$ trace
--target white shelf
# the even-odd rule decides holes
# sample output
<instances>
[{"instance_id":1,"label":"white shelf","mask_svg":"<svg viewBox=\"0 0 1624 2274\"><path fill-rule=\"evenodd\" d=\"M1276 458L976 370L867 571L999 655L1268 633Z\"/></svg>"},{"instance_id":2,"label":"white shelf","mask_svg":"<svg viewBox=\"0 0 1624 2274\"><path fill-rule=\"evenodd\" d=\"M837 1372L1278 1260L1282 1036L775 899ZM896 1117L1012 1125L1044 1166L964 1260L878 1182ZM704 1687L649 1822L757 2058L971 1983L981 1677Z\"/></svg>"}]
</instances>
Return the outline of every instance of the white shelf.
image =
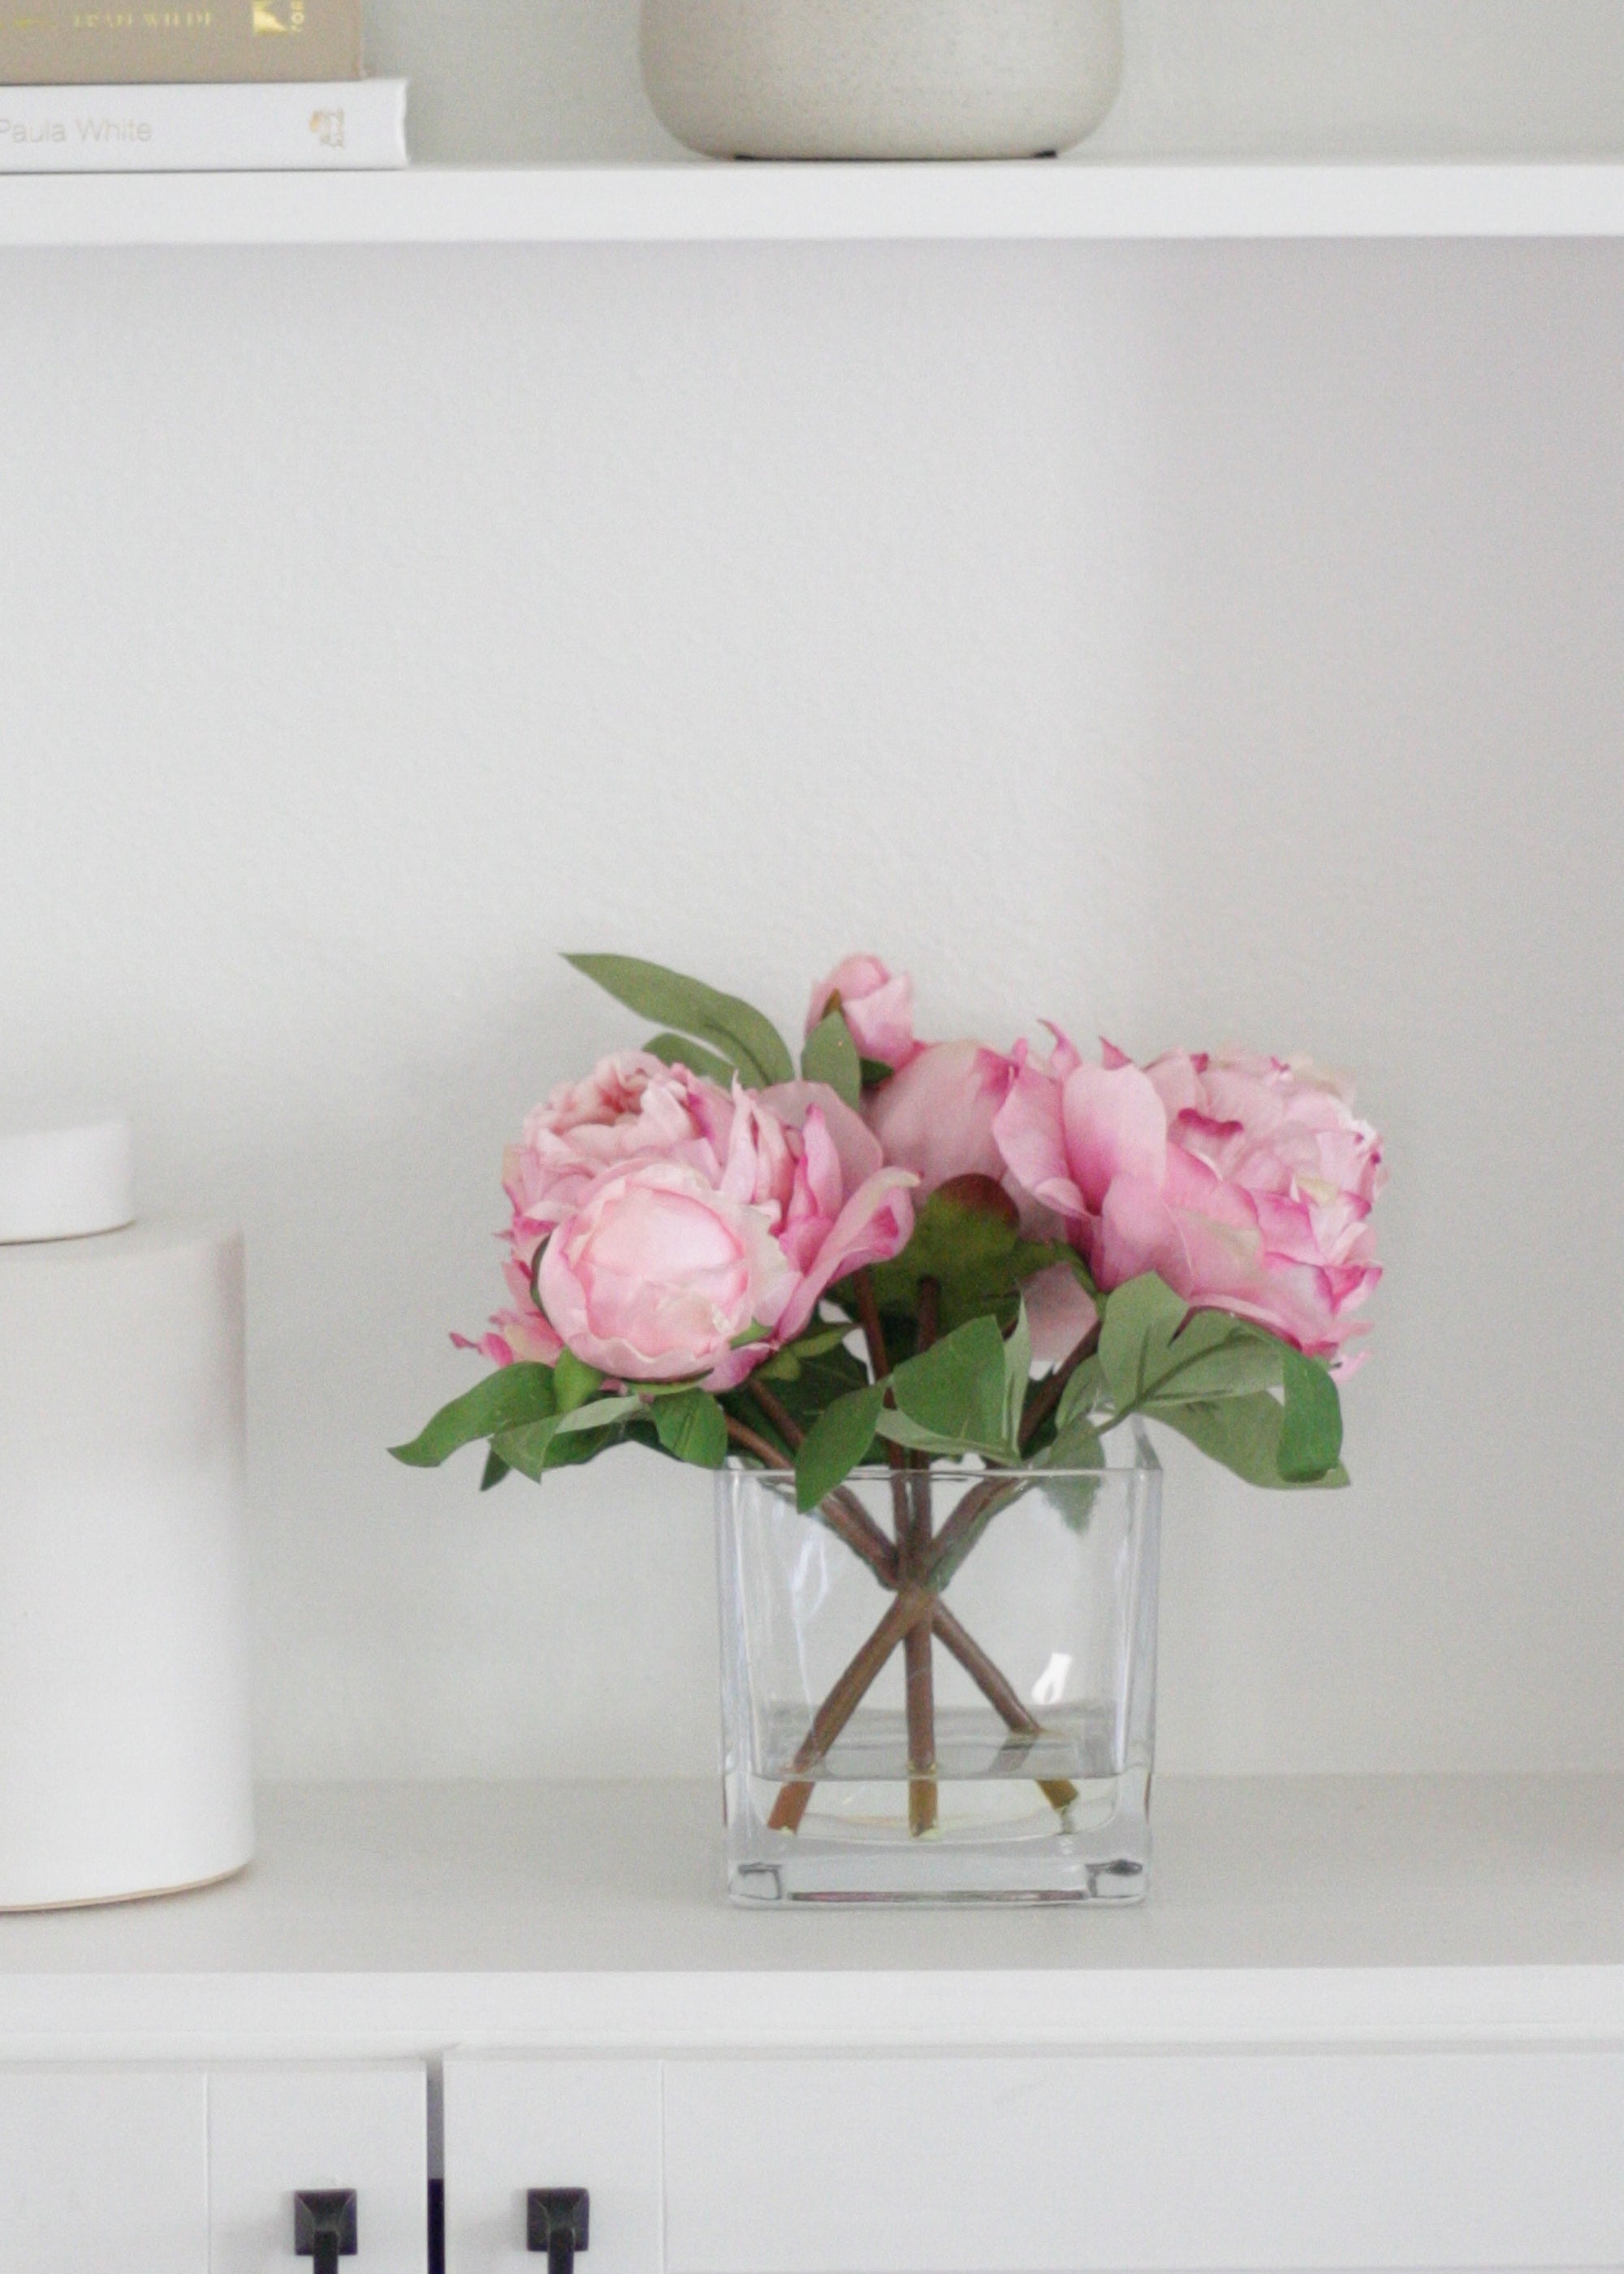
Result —
<instances>
[{"instance_id":1,"label":"white shelf","mask_svg":"<svg viewBox=\"0 0 1624 2274\"><path fill-rule=\"evenodd\" d=\"M28 176L0 177L0 246L102 246L233 245L926 240L1047 240L1583 237L1624 236L1624 162L1144 162L1080 161L966 166L748 165L695 162L604 165L418 166L400 173Z\"/></svg>"},{"instance_id":2,"label":"white shelf","mask_svg":"<svg viewBox=\"0 0 1624 2274\"><path fill-rule=\"evenodd\" d=\"M273 1790L263 1797L260 1860L242 1880L192 1896L82 1913L0 1917L0 2059L240 2048L268 2040L297 2049L431 2052L452 2044L1081 2044L1120 2043L1624 2041L1624 1779L1309 1779L1159 1783L1153 1894L1135 1910L739 1912L721 1898L717 1792L704 1785L334 1787Z\"/></svg>"}]
</instances>

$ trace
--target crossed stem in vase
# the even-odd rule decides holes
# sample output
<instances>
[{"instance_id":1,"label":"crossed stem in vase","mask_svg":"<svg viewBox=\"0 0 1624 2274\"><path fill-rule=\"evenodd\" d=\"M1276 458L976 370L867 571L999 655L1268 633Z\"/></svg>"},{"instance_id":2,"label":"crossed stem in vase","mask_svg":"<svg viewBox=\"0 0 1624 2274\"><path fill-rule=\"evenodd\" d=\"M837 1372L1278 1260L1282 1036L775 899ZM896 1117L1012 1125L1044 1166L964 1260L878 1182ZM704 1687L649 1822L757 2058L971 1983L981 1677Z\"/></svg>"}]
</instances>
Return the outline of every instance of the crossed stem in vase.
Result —
<instances>
[{"instance_id":1,"label":"crossed stem in vase","mask_svg":"<svg viewBox=\"0 0 1624 2274\"><path fill-rule=\"evenodd\" d=\"M813 1775L898 1649L904 1653L909 1769L909 1826L915 1837L934 1830L937 1818L933 1645L938 1641L968 1674L1019 1743L1029 1744L1043 1733L1014 1687L944 1602L941 1592L995 1514L1021 1488L1019 1480L996 1473L967 1491L940 1534L933 1533L929 1468L897 1458L891 1477L897 1538L889 1540L853 1493L838 1489L815 1514L866 1562L895 1600L818 1708L793 1765L796 1775L781 1787L768 1822L770 1830L797 1832L815 1792ZM1079 1796L1070 1781L1037 1779L1040 1788L1055 1810L1064 1811Z\"/></svg>"}]
</instances>

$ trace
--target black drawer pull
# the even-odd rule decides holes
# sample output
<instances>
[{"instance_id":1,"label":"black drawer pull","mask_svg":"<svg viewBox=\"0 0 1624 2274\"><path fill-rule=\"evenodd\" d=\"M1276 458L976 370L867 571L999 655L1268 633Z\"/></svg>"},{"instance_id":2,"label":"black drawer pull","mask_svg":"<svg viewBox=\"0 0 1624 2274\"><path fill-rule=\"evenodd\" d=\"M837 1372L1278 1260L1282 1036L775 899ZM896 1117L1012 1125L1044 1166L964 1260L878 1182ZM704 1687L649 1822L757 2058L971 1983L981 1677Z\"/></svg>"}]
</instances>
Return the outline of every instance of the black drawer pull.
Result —
<instances>
[{"instance_id":1,"label":"black drawer pull","mask_svg":"<svg viewBox=\"0 0 1624 2274\"><path fill-rule=\"evenodd\" d=\"M575 2255L588 2250L590 2230L590 2193L584 2188L531 2189L527 2195L527 2249L532 2253L546 2252L549 2263L548 2274L573 2274Z\"/></svg>"},{"instance_id":2,"label":"black drawer pull","mask_svg":"<svg viewBox=\"0 0 1624 2274\"><path fill-rule=\"evenodd\" d=\"M295 2195L295 2255L314 2260L313 2274L337 2274L339 2258L357 2255L357 2208L355 2190L304 2191Z\"/></svg>"}]
</instances>

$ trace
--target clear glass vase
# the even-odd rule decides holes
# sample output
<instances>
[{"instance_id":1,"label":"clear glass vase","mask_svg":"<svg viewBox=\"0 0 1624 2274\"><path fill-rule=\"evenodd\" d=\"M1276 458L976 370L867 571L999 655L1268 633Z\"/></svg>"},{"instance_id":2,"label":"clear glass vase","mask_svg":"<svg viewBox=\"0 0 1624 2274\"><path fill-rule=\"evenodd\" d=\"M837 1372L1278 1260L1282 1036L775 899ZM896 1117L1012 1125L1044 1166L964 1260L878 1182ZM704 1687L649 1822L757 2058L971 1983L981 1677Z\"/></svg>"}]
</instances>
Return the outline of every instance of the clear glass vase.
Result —
<instances>
[{"instance_id":1,"label":"clear glass vase","mask_svg":"<svg viewBox=\"0 0 1624 2274\"><path fill-rule=\"evenodd\" d=\"M812 1516L797 1513L792 1475L732 1469L718 1479L727 1856L730 1894L741 1903L1135 1901L1145 1894L1149 1859L1148 1801L1153 1757L1161 1468L1142 1427L1121 1429L1101 1470L990 1472L955 1467L860 1470Z\"/></svg>"}]
</instances>

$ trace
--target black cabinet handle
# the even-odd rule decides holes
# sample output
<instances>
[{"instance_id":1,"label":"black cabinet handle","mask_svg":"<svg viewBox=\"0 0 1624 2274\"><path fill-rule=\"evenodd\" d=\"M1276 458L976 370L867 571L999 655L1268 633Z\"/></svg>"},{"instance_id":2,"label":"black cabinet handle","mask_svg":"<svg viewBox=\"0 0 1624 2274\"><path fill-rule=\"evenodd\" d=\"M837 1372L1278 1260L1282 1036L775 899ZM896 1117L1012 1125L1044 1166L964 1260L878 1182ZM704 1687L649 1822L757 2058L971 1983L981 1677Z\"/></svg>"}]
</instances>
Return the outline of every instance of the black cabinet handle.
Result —
<instances>
[{"instance_id":1,"label":"black cabinet handle","mask_svg":"<svg viewBox=\"0 0 1624 2274\"><path fill-rule=\"evenodd\" d=\"M527 2195L527 2249L532 2253L546 2252L549 2274L573 2274L575 2255L588 2250L590 2233L590 2193L584 2188L531 2189Z\"/></svg>"},{"instance_id":2,"label":"black cabinet handle","mask_svg":"<svg viewBox=\"0 0 1624 2274\"><path fill-rule=\"evenodd\" d=\"M357 2201L355 2190L303 2191L295 2195L295 2255L314 2260L312 2274L337 2274L339 2258L357 2255Z\"/></svg>"}]
</instances>

